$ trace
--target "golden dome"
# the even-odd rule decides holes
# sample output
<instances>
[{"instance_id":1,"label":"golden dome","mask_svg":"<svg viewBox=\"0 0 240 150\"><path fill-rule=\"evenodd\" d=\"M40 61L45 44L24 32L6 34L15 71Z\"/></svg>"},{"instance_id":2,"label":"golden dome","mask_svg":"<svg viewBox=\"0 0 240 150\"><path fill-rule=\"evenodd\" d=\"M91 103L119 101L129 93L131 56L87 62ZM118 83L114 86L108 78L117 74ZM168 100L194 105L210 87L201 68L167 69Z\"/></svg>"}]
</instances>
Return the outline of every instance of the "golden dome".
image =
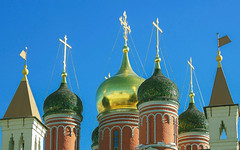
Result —
<instances>
[{"instance_id":1,"label":"golden dome","mask_svg":"<svg viewBox=\"0 0 240 150\"><path fill-rule=\"evenodd\" d=\"M114 76L104 81L99 87L96 94L96 103L97 109L99 114L105 112L114 110L125 109L137 109L136 105L138 102L137 96L137 92L138 88L140 85L144 80L144 79L140 77L132 70L128 57L128 47L124 45L123 49L124 55L121 67L117 74Z\"/></svg>"}]
</instances>

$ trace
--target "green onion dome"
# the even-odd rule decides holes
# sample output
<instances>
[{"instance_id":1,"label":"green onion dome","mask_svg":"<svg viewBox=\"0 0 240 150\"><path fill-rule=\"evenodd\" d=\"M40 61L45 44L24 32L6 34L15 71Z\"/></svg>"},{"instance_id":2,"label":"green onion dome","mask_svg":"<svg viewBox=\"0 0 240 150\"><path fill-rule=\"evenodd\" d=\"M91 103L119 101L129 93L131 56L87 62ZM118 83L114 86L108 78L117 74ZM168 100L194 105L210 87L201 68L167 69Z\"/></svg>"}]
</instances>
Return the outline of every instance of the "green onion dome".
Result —
<instances>
[{"instance_id":1,"label":"green onion dome","mask_svg":"<svg viewBox=\"0 0 240 150\"><path fill-rule=\"evenodd\" d=\"M100 145L99 144L99 127L100 126L96 127L92 133L91 139L92 141L92 146Z\"/></svg>"},{"instance_id":2,"label":"green onion dome","mask_svg":"<svg viewBox=\"0 0 240 150\"><path fill-rule=\"evenodd\" d=\"M181 114L180 113L179 120L179 134L189 132L207 132L208 130L208 123L203 113L197 109L193 100L190 101L192 102L190 102L187 110Z\"/></svg>"},{"instance_id":3,"label":"green onion dome","mask_svg":"<svg viewBox=\"0 0 240 150\"><path fill-rule=\"evenodd\" d=\"M97 109L99 114L104 112L115 111L126 109L130 109L135 110L138 108L136 106L138 102L137 96L137 92L138 88L140 85L144 80L144 79L138 76L132 69L128 58L128 53L129 49L126 45L123 48L123 59L121 67L117 74L107 79L101 84L97 90L96 97L96 103Z\"/></svg>"},{"instance_id":4,"label":"green onion dome","mask_svg":"<svg viewBox=\"0 0 240 150\"><path fill-rule=\"evenodd\" d=\"M179 91L176 85L169 79L162 74L160 67L160 58L157 56L155 60L156 64L155 70L152 76L144 81L140 86L138 90L138 97L139 101L138 105L139 105L145 102L152 101L174 101L178 103L179 93Z\"/></svg>"},{"instance_id":5,"label":"green onion dome","mask_svg":"<svg viewBox=\"0 0 240 150\"><path fill-rule=\"evenodd\" d=\"M72 114L80 116L82 119L82 114L83 108L81 99L75 94L71 91L69 89L66 82L66 76L67 76L65 72L64 71L62 75L63 79L59 88L55 92L51 94L45 99L43 108L44 112L44 117L53 114L58 114L62 113L67 114Z\"/></svg>"}]
</instances>

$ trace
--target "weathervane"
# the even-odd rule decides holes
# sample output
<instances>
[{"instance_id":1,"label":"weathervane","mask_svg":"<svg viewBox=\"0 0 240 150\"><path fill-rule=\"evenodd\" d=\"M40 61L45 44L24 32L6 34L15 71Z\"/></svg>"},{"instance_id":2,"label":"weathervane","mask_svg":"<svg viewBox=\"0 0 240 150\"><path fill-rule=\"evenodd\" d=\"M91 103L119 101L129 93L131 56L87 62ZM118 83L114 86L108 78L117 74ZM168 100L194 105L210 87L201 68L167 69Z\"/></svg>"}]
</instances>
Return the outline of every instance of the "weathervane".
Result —
<instances>
[{"instance_id":1,"label":"weathervane","mask_svg":"<svg viewBox=\"0 0 240 150\"><path fill-rule=\"evenodd\" d=\"M188 63L190 67L190 76L191 80L190 81L191 91L189 96L190 96L192 102L194 102L193 98L195 95L193 92L193 88L192 77L192 73L194 69L193 65L192 64L192 59L190 56L190 61L189 59Z\"/></svg>"},{"instance_id":2,"label":"weathervane","mask_svg":"<svg viewBox=\"0 0 240 150\"><path fill-rule=\"evenodd\" d=\"M67 46L70 50L72 47L68 44L67 43L67 37L65 34L64 38L64 42L62 39L59 39L60 42L64 44L64 55L63 68L63 72L66 72L66 54Z\"/></svg>"},{"instance_id":3,"label":"weathervane","mask_svg":"<svg viewBox=\"0 0 240 150\"><path fill-rule=\"evenodd\" d=\"M159 30L161 34L163 32L158 25L159 24L158 17L155 24L155 22L153 22L153 24L156 28L157 30L156 34L157 38L157 47L156 45L157 51L157 57L159 57L159 39L158 32Z\"/></svg>"},{"instance_id":4,"label":"weathervane","mask_svg":"<svg viewBox=\"0 0 240 150\"><path fill-rule=\"evenodd\" d=\"M128 37L127 36L129 31L129 35L131 32L130 25L129 27L127 20L126 22L127 17L126 12L125 10L123 14L124 17L121 16L119 19L119 20L121 23L122 26L123 24L124 36L123 35L125 42L125 46L127 46Z\"/></svg>"}]
</instances>

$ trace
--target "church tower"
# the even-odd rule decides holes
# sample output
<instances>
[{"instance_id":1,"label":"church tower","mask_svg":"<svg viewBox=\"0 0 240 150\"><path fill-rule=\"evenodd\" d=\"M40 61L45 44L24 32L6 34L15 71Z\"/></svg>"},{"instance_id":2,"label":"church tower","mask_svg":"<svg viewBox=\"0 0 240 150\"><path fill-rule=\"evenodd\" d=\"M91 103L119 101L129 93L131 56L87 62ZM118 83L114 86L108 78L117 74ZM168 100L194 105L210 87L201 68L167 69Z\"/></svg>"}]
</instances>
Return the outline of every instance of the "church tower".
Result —
<instances>
[{"instance_id":1,"label":"church tower","mask_svg":"<svg viewBox=\"0 0 240 150\"><path fill-rule=\"evenodd\" d=\"M66 47L72 48L66 43L68 37L64 36L65 41L59 39L65 45L64 52L64 68L62 74L62 80L59 88L55 92L51 94L45 99L43 108L44 112L44 116L43 116L45 123L48 128L47 135L45 141L45 150L79 150L80 130L81 122L83 118L82 113L83 109L82 102L78 96L69 90L66 79L67 75L66 70Z\"/></svg>"},{"instance_id":2,"label":"church tower","mask_svg":"<svg viewBox=\"0 0 240 150\"><path fill-rule=\"evenodd\" d=\"M220 54L220 50L218 49L218 54L216 58L217 62L218 60L218 65L216 74L209 106L205 107L204 106L205 115L209 123L210 140L210 144L211 150L239 150L238 135L238 130L239 108L239 104L234 104L224 75L221 63L222 59L222 57ZM230 42L230 40L227 36L221 37L223 38L218 39L218 48L221 46ZM226 136L225 138L222 134L225 132Z\"/></svg>"},{"instance_id":3,"label":"church tower","mask_svg":"<svg viewBox=\"0 0 240 150\"><path fill-rule=\"evenodd\" d=\"M124 31L125 46L123 48L123 58L121 67L117 74L105 80L99 87L97 91L96 98L96 102L98 113L99 113L97 117L99 124L99 150L135 150L135 148L139 143L138 114L138 111L136 105L138 101L137 96L137 90L139 86L144 80L144 79L138 76L132 69L129 60L128 55L129 49L127 45L127 35L131 28L127 24L126 18L127 18L125 11L124 13L124 18L120 17L121 24L123 25Z\"/></svg>"},{"instance_id":4,"label":"church tower","mask_svg":"<svg viewBox=\"0 0 240 150\"><path fill-rule=\"evenodd\" d=\"M208 123L203 113L196 108L194 99L195 93L193 92L192 73L194 69L193 64L192 66L192 61L191 57L189 62L188 60L188 63L190 67L190 73L191 79L190 83L191 89L189 96L190 98L190 102L188 107L187 110L180 114L179 119L179 127L178 131L179 133L178 140L178 144L179 150L196 150L209 149L209 140Z\"/></svg>"},{"instance_id":5,"label":"church tower","mask_svg":"<svg viewBox=\"0 0 240 150\"><path fill-rule=\"evenodd\" d=\"M139 138L140 142L139 143L138 150L177 150L178 141L178 115L179 101L178 103L179 96L179 92L177 86L169 79L164 76L161 71L160 65L159 50L158 46L159 44L158 35L158 31L163 32L158 26L158 18L157 23L153 23L157 28L157 54L155 60L155 70L152 76L144 81L140 86L138 90L138 99L139 101L137 105L139 112Z\"/></svg>"},{"instance_id":6,"label":"church tower","mask_svg":"<svg viewBox=\"0 0 240 150\"><path fill-rule=\"evenodd\" d=\"M26 52L22 50L23 58L25 59L25 63L24 68L22 72L23 73L23 77L17 90L4 116L0 121L2 132L2 138L1 149L4 150L43 150L43 143L46 132L47 127L43 124L34 98L29 84L27 76L29 71L28 71L26 63Z\"/></svg>"}]
</instances>

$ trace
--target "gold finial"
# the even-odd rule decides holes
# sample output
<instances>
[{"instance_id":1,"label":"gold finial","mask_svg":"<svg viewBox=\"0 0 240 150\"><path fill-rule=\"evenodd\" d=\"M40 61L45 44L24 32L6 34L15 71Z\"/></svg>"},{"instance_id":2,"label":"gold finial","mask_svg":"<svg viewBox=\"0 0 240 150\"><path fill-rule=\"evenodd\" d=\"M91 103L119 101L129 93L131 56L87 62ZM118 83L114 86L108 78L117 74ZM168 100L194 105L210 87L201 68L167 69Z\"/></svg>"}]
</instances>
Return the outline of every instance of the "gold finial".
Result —
<instances>
[{"instance_id":1,"label":"gold finial","mask_svg":"<svg viewBox=\"0 0 240 150\"><path fill-rule=\"evenodd\" d=\"M27 65L24 65L24 70L23 68L22 72L24 76L28 75L29 71L27 68Z\"/></svg>"},{"instance_id":2,"label":"gold finial","mask_svg":"<svg viewBox=\"0 0 240 150\"><path fill-rule=\"evenodd\" d=\"M121 23L122 26L123 24L124 36L123 35L125 42L125 46L127 46L128 36L127 38L128 33L128 31L130 35L131 31L129 24L128 26L128 23L126 19L127 19L126 11L124 11L123 15L124 17L121 16L119 19L119 20Z\"/></svg>"},{"instance_id":3,"label":"gold finial","mask_svg":"<svg viewBox=\"0 0 240 150\"><path fill-rule=\"evenodd\" d=\"M216 56L216 60L218 63L218 68L221 68L221 62L223 58L220 51L216 52L219 54Z\"/></svg>"},{"instance_id":4,"label":"gold finial","mask_svg":"<svg viewBox=\"0 0 240 150\"><path fill-rule=\"evenodd\" d=\"M192 64L192 60L191 56L189 62L188 60L188 64L190 67L190 78L191 80L190 81L191 91L189 95L190 99L190 103L196 103L194 101L194 97L195 95L193 91L193 87L192 78L192 73L194 69L194 68Z\"/></svg>"}]
</instances>

